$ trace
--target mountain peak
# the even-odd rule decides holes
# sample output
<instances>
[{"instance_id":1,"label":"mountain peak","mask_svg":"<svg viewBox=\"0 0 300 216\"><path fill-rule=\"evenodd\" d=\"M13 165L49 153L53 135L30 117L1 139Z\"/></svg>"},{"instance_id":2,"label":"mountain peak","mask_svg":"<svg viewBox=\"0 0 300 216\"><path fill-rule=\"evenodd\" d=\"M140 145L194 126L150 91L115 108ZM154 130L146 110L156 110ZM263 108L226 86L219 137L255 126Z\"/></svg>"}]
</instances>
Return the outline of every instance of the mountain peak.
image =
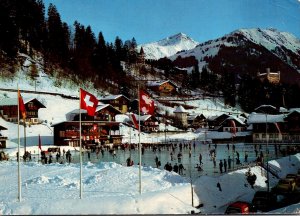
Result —
<instances>
[{"instance_id":1,"label":"mountain peak","mask_svg":"<svg viewBox=\"0 0 300 216\"><path fill-rule=\"evenodd\" d=\"M142 46L146 55L146 58L151 59L158 59L171 56L180 51L192 49L198 45L199 43L195 41L189 37L185 34L181 32L163 39L156 42L149 43L147 44L139 45L138 48Z\"/></svg>"}]
</instances>

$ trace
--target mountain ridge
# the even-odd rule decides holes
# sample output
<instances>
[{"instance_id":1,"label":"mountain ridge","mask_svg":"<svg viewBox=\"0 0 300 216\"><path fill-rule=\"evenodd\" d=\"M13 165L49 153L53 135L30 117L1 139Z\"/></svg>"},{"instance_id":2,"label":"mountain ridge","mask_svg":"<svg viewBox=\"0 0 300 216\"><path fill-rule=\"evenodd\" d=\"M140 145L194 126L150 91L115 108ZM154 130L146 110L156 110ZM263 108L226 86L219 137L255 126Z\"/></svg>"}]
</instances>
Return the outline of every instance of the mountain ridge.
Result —
<instances>
[{"instance_id":1,"label":"mountain ridge","mask_svg":"<svg viewBox=\"0 0 300 216\"><path fill-rule=\"evenodd\" d=\"M185 34L180 32L174 35L165 38L158 41L144 44L138 45L138 51L142 46L145 53L147 59L155 59L155 60L173 55L180 51L184 50L188 50L193 48L197 46L199 43L195 41L191 38Z\"/></svg>"}]
</instances>

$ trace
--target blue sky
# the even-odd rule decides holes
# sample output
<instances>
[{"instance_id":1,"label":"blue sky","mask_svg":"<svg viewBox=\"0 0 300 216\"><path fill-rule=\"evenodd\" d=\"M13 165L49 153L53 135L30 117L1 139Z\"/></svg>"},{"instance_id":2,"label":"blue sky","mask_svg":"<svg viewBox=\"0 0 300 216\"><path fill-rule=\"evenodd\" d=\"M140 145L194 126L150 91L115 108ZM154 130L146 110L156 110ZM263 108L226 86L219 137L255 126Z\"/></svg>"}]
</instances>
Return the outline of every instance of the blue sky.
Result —
<instances>
[{"instance_id":1,"label":"blue sky","mask_svg":"<svg viewBox=\"0 0 300 216\"><path fill-rule=\"evenodd\" d=\"M281 31L286 31L291 33L300 39L300 0L43 0L47 9L49 3L53 3L56 7L61 16L62 21L67 22L70 26L77 20L86 27L90 25L96 37L101 30L106 41L111 42L118 36L124 41L135 37L138 44L153 42L181 32L186 34L198 42L202 42L220 37L233 31L240 28L275 28Z\"/></svg>"}]
</instances>

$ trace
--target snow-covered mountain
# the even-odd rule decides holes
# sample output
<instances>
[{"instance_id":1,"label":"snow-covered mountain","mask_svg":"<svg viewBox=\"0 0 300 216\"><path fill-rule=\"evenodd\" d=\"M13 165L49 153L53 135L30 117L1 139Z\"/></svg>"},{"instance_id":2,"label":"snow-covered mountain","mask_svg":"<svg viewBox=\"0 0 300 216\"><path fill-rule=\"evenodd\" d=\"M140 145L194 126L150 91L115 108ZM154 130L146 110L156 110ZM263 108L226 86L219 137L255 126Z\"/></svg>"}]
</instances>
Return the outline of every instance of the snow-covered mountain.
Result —
<instances>
[{"instance_id":1,"label":"snow-covered mountain","mask_svg":"<svg viewBox=\"0 0 300 216\"><path fill-rule=\"evenodd\" d=\"M180 51L185 50L189 50L195 48L199 43L195 41L189 37L185 34L181 33L178 33L178 34L168 37L159 41L145 44L142 44L138 46L138 51L142 46L145 53L147 59L159 59L164 57L168 57L173 55Z\"/></svg>"},{"instance_id":2,"label":"snow-covered mountain","mask_svg":"<svg viewBox=\"0 0 300 216\"><path fill-rule=\"evenodd\" d=\"M262 29L257 28L253 29L240 29L235 31L220 38L202 43L198 45L193 49L182 51L174 55L169 57L172 60L180 67L187 64L183 60L185 59L193 57L198 61L200 69L207 64L212 69L220 70L220 68L226 68L227 72L229 70L238 72L242 71L246 71L253 74L257 74L257 71L264 72L266 68L270 67L272 71L281 71L284 75L288 74L288 76L282 76L283 80L287 82L300 82L300 41L293 35L287 32L283 32L273 29Z\"/></svg>"}]
</instances>

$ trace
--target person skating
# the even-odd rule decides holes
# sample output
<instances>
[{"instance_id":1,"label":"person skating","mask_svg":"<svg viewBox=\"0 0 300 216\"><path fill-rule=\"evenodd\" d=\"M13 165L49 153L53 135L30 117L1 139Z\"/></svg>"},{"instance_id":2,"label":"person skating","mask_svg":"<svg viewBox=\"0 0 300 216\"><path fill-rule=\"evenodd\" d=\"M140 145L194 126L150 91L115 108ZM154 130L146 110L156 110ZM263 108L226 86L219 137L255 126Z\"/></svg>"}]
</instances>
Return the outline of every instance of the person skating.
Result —
<instances>
[{"instance_id":1,"label":"person skating","mask_svg":"<svg viewBox=\"0 0 300 216\"><path fill-rule=\"evenodd\" d=\"M223 164L222 160L220 160L219 165L220 173L223 173Z\"/></svg>"}]
</instances>

